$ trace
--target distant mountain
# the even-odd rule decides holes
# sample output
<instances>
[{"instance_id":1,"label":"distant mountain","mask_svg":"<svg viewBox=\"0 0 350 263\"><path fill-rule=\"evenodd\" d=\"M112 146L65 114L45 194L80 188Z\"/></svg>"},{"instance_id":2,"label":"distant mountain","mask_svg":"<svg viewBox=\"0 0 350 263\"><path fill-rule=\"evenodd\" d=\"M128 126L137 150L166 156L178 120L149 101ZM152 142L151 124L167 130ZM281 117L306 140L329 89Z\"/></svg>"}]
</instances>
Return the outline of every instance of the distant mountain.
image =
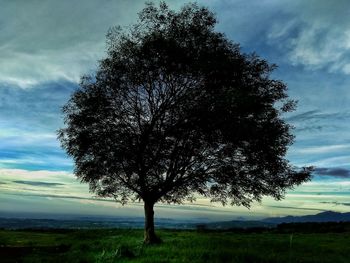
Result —
<instances>
[{"instance_id":1,"label":"distant mountain","mask_svg":"<svg viewBox=\"0 0 350 263\"><path fill-rule=\"evenodd\" d=\"M340 213L331 211L327 211L315 215L297 216L275 217L262 219L262 220L253 221L235 220L229 221L213 222L202 224L196 224L198 225L193 227L212 229L223 229L242 228L246 229L251 228L260 228L258 227L271 228L275 227L279 224L284 223L295 223L318 222L350 222L350 213Z\"/></svg>"},{"instance_id":2,"label":"distant mountain","mask_svg":"<svg viewBox=\"0 0 350 263\"><path fill-rule=\"evenodd\" d=\"M263 222L277 224L284 223L315 222L350 222L350 212L346 213L342 213L330 211L326 211L315 215L298 216L294 216L278 217L268 218L261 220Z\"/></svg>"},{"instance_id":3,"label":"distant mountain","mask_svg":"<svg viewBox=\"0 0 350 263\"><path fill-rule=\"evenodd\" d=\"M224 221L205 223L201 223L193 225L193 228L197 228L216 229L233 229L240 228L244 229L253 228L262 228L260 227L267 228L272 228L276 226L276 224L268 222L258 221L235 220L234 220L230 221Z\"/></svg>"}]
</instances>

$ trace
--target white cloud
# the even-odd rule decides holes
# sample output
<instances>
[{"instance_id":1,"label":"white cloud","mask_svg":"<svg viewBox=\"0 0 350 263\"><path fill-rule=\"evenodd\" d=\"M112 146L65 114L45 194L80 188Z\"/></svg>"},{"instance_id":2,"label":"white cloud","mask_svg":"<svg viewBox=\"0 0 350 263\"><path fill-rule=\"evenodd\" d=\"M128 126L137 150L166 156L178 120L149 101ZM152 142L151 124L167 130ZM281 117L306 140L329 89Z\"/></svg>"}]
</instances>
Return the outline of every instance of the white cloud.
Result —
<instances>
[{"instance_id":1,"label":"white cloud","mask_svg":"<svg viewBox=\"0 0 350 263\"><path fill-rule=\"evenodd\" d=\"M21 180L42 181L51 182L70 183L74 183L75 179L72 173L65 172L61 171L44 171L46 170L38 171L31 171L20 169L0 169L0 180L2 181Z\"/></svg>"},{"instance_id":2,"label":"white cloud","mask_svg":"<svg viewBox=\"0 0 350 263\"><path fill-rule=\"evenodd\" d=\"M97 60L103 56L105 39L105 35L109 27L120 24L125 25L135 20L138 11L144 5L143 1L130 3L126 1L105 1L87 0L82 2L77 0L69 1L58 1L52 0L44 1L25 1L16 0L12 1L3 1L1 5L0 17L0 82L25 87L35 85L39 83L58 80L78 81L81 75L94 69Z\"/></svg>"},{"instance_id":3,"label":"white cloud","mask_svg":"<svg viewBox=\"0 0 350 263\"><path fill-rule=\"evenodd\" d=\"M319 167L326 167L330 168L335 167L346 167L349 165L350 161L350 156L347 152L346 155L337 156L328 158L323 158L325 159L320 158L320 159L311 163L305 164L308 165Z\"/></svg>"},{"instance_id":4,"label":"white cloud","mask_svg":"<svg viewBox=\"0 0 350 263\"><path fill-rule=\"evenodd\" d=\"M346 0L332 1L319 1L315 0L305 1L299 0L292 3L288 9L280 9L290 15L290 19L276 21L272 26L268 38L272 45L276 45L285 50L291 63L295 65L303 65L310 69L318 69L325 68L332 72L342 72L348 74L350 73L349 67L350 39L350 21L348 18L348 11L350 7L350 3Z\"/></svg>"},{"instance_id":5,"label":"white cloud","mask_svg":"<svg viewBox=\"0 0 350 263\"><path fill-rule=\"evenodd\" d=\"M94 70L98 59L102 58L104 47L103 41L102 43L86 43L76 44L72 47L55 50L53 45L52 50L38 50L37 54L26 53L23 51L10 51L7 56L3 56L3 58L0 62L0 82L4 83L8 85L13 85L23 87L28 87L37 85L41 83L55 81L64 80L76 83L79 82L80 76Z\"/></svg>"},{"instance_id":6,"label":"white cloud","mask_svg":"<svg viewBox=\"0 0 350 263\"><path fill-rule=\"evenodd\" d=\"M109 28L117 25L126 26L136 22L138 12L146 5L144 1L107 0L103 1L93 0L63 0L59 1L53 0L40 1L36 0L26 1L20 0L2 1L0 12L0 82L21 87L31 87L41 83L62 80L78 82L81 76L94 70L99 59L103 58L105 49L105 36ZM181 6L185 1L168 2L173 7Z\"/></svg>"},{"instance_id":7,"label":"white cloud","mask_svg":"<svg viewBox=\"0 0 350 263\"><path fill-rule=\"evenodd\" d=\"M331 153L335 153L341 151L348 150L350 149L350 145L348 144L343 144L345 145L340 144L338 145L334 145L320 146L316 146L301 148L297 150L295 150L295 152L303 154L316 154Z\"/></svg>"}]
</instances>

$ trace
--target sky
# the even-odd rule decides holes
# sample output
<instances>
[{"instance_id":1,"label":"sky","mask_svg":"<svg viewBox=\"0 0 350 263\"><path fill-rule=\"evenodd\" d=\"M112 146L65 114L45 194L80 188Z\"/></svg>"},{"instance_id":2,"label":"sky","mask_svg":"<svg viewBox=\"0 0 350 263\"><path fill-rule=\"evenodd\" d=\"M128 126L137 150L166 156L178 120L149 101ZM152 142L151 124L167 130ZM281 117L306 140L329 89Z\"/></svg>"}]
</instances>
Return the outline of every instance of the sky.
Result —
<instances>
[{"instance_id":1,"label":"sky","mask_svg":"<svg viewBox=\"0 0 350 263\"><path fill-rule=\"evenodd\" d=\"M137 21L137 14L144 6L144 1L110 0L45 0L0 0L0 215L31 213L56 215L60 214L110 216L143 216L142 203L133 203L123 206L110 200L99 199L74 177L72 161L60 147L56 132L64 124L61 109L78 85L81 75L95 72L99 60L105 56L105 36L109 28L116 25L127 26ZM241 45L242 51L248 53L255 52L264 59L279 66L272 77L283 81L287 84L289 97L298 101L297 110L285 116L286 121L294 126L295 143L289 149L287 157L294 166L316 166L312 180L288 192L284 200L276 201L266 196L261 203L254 203L251 208L223 206L200 197L193 204L173 205L158 204L156 208L156 216L186 219L227 220L241 218L248 219L275 216L314 214L329 210L341 212L350 211L350 19L350 2L346 0L329 1L323 0L263 0L257 1L235 0L200 0L198 4L206 6L216 14L218 21L217 30L224 33L228 38ZM171 8L178 9L187 1L166 1Z\"/></svg>"}]
</instances>

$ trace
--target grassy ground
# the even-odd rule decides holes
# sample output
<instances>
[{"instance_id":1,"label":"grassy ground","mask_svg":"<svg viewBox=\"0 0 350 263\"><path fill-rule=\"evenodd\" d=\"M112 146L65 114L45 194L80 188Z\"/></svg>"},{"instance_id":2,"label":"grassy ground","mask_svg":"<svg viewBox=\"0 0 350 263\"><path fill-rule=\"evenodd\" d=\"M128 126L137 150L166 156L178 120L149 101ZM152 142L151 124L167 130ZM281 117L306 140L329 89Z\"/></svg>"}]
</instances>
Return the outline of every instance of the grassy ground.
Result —
<instances>
[{"instance_id":1,"label":"grassy ground","mask_svg":"<svg viewBox=\"0 0 350 263\"><path fill-rule=\"evenodd\" d=\"M162 230L158 232L164 242L160 245L148 246L142 246L142 230L125 230L121 229L105 230L98 230L28 231L0 231L0 262L113 262L228 262L331 262L350 262L350 233L308 234L280 234L276 233L242 234L227 232L207 232Z\"/></svg>"}]
</instances>

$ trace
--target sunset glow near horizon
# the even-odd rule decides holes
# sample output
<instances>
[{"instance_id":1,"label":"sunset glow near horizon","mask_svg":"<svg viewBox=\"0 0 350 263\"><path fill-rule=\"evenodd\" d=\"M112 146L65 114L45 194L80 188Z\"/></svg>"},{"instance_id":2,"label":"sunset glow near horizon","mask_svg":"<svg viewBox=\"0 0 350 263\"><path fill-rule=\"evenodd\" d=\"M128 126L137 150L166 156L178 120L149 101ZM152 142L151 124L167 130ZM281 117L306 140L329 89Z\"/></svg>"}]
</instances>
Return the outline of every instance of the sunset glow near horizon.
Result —
<instances>
[{"instance_id":1,"label":"sunset glow near horizon","mask_svg":"<svg viewBox=\"0 0 350 263\"><path fill-rule=\"evenodd\" d=\"M32 214L112 216L143 216L142 203L133 203L123 206L110 200L102 201L89 192L88 185L80 183L73 175L73 162L60 147L56 132L63 124L61 109L77 86L82 74L93 73L100 59L105 55L105 35L109 28L116 25L126 26L136 22L138 13L144 6L143 1L99 1L95 0L79 1L22 1L18 0L10 1L0 0L0 185L0 215ZM240 44L243 52L255 52L267 61L279 65L272 77L287 83L289 97L298 101L297 110L285 116L287 122L294 126L295 143L290 147L287 158L295 167L316 166L312 180L287 192L285 199L278 202L267 196L261 203L254 203L250 209L233 206L222 206L201 197L194 203L179 205L159 204L156 208L156 217L187 219L229 220L242 218L249 219L277 216L314 214L328 210L346 212L350 210L350 20L348 19L350 4L347 0L331 1L316 0L302 1L272 0L256 1L234 0L230 1L204 0L196 2L215 12L218 19L217 30L225 33L228 38ZM166 1L171 8L179 9L186 1Z\"/></svg>"}]
</instances>

